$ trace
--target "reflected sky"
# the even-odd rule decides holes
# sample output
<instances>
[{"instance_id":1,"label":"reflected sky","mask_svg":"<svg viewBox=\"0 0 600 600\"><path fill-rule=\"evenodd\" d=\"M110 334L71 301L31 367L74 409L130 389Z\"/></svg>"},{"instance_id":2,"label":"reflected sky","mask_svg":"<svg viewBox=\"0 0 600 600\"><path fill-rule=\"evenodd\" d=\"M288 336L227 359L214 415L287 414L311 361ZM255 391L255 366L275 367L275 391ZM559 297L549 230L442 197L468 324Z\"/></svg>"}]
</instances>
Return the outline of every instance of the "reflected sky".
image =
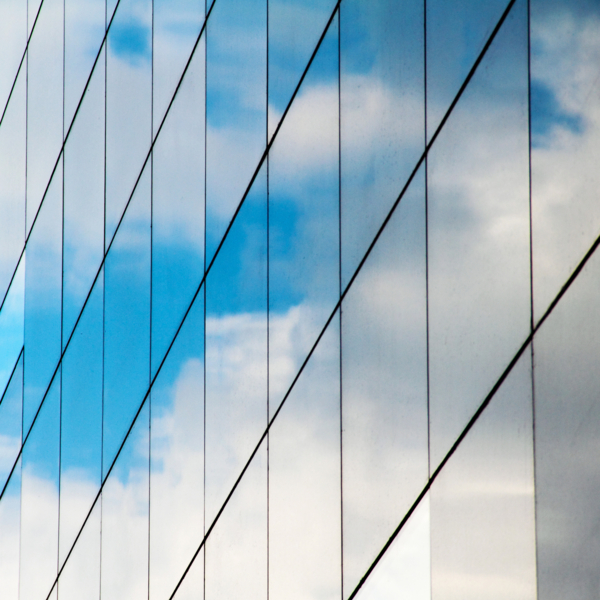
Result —
<instances>
[{"instance_id":1,"label":"reflected sky","mask_svg":"<svg viewBox=\"0 0 600 600\"><path fill-rule=\"evenodd\" d=\"M132 191L137 187L53 385L62 384L62 409L75 402L81 413L76 425L62 418L63 435L37 421L23 473L29 488L50 515L61 485L61 561L96 494L100 474L106 474L235 211L331 13L333 1L270 1L268 37L266 3L217 0L201 42L144 174L136 184L146 153L202 25L203 7L181 0L173 10L156 0L156 30L152 39L151 2L122 1L109 35L106 90L101 70L78 117L99 144L73 136L65 156L65 190L49 189L21 266L0 314L0 389L4 389L25 339L25 431L48 386L59 356L61 331L66 340L100 265L102 242L107 248ZM507 4L465 2L450 12L448 3L428 2L428 112L425 116L422 4L415 2L399 11L370 11L348 0L334 20L217 259L199 296L106 485L107 588L116 594L147 595L147 553L118 565L120 555L147 543L149 524L171 518L172 529L158 527L150 535L153 548L181 546L174 557L151 552L150 596L166 597L171 591L265 427L268 390L272 416L339 297L340 273L345 286L423 150L426 115L430 136ZM498 346L526 336L529 306L527 189L527 143L527 112L526 53L514 60L518 45L495 48L482 68L484 84L475 79L432 152L429 168L429 212L429 284L438 345L430 354L433 374L450 371L467 356L493 368L482 376L470 363L455 389L438 381L440 389L464 403L458 423L438 414L440 435L451 443L509 358ZM265 537L266 461L273 459L273 543L283 548L272 573L273 593L283 596L288 576L298 584L292 595L328 598L339 594L340 514L339 332L332 323L308 370L309 389L292 395L286 423L274 427L273 456L257 458L236 499L249 514L249 530ZM549 239L561 222L553 187L569 188L556 165L593 149L596 124L594 69L598 21L589 2L568 10L555 2L532 20L531 136L534 212L541 227L534 232L534 271L547 301L593 238L593 183L588 184L577 215L562 231L592 222L568 260L552 262L557 250ZM424 239L415 231L425 223L425 193L404 219L418 223L388 255L391 266L366 270L355 291L365 303L355 316L371 349L355 355L357 373L389 381L402 370L387 356L386 339L401 340L406 373L374 419L383 417L399 388L409 396L419 388L419 406L407 401L407 419L424 410L424 326ZM67 123L91 64L95 44L67 40L73 54L64 98ZM255 569L257 597L264 591L263 566L241 560L251 543L229 554L225 549L241 517L231 506L214 545L241 573ZM1 428L21 391L12 390L0 408L0 474L11 467L21 430ZM385 536L381 533L364 553L359 540L348 553L355 583ZM59 155L54 141L32 120L42 172ZM24 191L10 181L10 194L0 191L1 210L23 229L24 213L11 217L15 204L25 207ZM467 289L475 263L500 286L470 292L466 303L449 304ZM14 266L21 239L13 235L1 262L2 282ZM407 460L403 447L388 430L389 444L378 439L380 455ZM53 455L34 455L35 445L47 447L62 442L60 481ZM383 501L377 528L388 532L399 515ZM373 475L369 499L389 494L390 481ZM414 558L398 555L424 573L429 560L426 542ZM400 307L402 314L385 332L376 314ZM209 588L217 597L220 566L209 559ZM102 166L71 187L78 164ZM99 9L87 25L97 41L105 17ZM373 598L385 597L397 582L373 584ZM417 515L417 537L428 538L429 519ZM35 166L29 196L48 183L49 173L36 179ZM39 34L39 53L55 16L50 12ZM309 581L285 563L284 554L311 573ZM355 449L358 496L365 467ZM510 294L517 275L526 283L524 296ZM400 37L390 22L418 23ZM526 38L522 11L517 26L521 51ZM195 502L213 485L210 508ZM426 428L422 426L419 459L424 465ZM62 96L62 78L52 78L52 92ZM25 511L22 532L38 522ZM131 538L123 545L122 522L130 524ZM290 523L288 503L304 516ZM427 595L427 585L415 576L414 588ZM591 172L588 161L576 174L580 180ZM311 548L329 547L323 562ZM573 63L583 65L578 76L567 75ZM26 218L31 222L37 200L31 200ZM287 546L291 534L300 538L297 548ZM403 474L392 485L408 489ZM484 298L489 314L476 315ZM43 409L54 406L53 387ZM96 213L75 208L94 203ZM357 501L356 513L373 509ZM151 511L153 477L156 516ZM52 185L60 184L62 162Z\"/></svg>"}]
</instances>

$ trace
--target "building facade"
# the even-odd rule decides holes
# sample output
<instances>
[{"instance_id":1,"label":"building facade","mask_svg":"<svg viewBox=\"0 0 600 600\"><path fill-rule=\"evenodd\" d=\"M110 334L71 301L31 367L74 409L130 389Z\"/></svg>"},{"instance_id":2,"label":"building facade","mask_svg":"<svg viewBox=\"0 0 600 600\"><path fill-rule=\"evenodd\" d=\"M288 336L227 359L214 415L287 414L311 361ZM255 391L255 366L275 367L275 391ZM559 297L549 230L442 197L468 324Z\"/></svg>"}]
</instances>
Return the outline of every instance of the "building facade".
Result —
<instances>
[{"instance_id":1,"label":"building facade","mask_svg":"<svg viewBox=\"0 0 600 600\"><path fill-rule=\"evenodd\" d=\"M138 599L388 600L597 598L600 588L600 435L600 256L595 252L600 240L600 5L589 0L0 0L0 596L3 600Z\"/></svg>"}]
</instances>

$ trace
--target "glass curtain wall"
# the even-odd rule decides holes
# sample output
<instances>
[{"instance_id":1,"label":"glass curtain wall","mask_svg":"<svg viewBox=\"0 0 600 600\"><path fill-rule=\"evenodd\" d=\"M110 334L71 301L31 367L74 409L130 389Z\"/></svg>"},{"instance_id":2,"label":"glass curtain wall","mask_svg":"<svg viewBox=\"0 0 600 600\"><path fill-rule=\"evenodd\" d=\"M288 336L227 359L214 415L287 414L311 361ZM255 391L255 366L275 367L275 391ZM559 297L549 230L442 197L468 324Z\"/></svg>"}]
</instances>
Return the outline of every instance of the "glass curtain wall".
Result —
<instances>
[{"instance_id":1,"label":"glass curtain wall","mask_svg":"<svg viewBox=\"0 0 600 600\"><path fill-rule=\"evenodd\" d=\"M600 236L600 7L586 0L4 0L0 4L0 597L4 600L217 600L243 597L249 600L471 600L596 599L600 588L599 442Z\"/></svg>"}]
</instances>

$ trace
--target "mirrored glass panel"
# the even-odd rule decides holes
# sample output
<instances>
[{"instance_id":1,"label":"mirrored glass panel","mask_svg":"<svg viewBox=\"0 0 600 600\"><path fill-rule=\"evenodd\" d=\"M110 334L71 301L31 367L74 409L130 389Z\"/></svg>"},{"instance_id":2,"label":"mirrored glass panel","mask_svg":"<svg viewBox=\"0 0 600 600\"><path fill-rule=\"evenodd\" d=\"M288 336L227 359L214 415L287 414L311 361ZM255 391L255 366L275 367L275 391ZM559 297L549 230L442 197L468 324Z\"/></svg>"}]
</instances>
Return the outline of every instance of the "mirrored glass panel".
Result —
<instances>
[{"instance_id":1,"label":"mirrored glass panel","mask_svg":"<svg viewBox=\"0 0 600 600\"><path fill-rule=\"evenodd\" d=\"M462 0L458 2L450 3L444 0L426 0L426 40L427 98L427 129L429 141L440 123L443 117L509 3L509 0L488 0L484 2L477 0Z\"/></svg>"},{"instance_id":2,"label":"mirrored glass panel","mask_svg":"<svg viewBox=\"0 0 600 600\"><path fill-rule=\"evenodd\" d=\"M267 444L263 443L250 464L234 494L208 537L205 548L205 600L218 600L222 598L245 598L249 600L264 600L267 596Z\"/></svg>"},{"instance_id":3,"label":"mirrored glass panel","mask_svg":"<svg viewBox=\"0 0 600 600\"><path fill-rule=\"evenodd\" d=\"M23 249L25 239L26 155L26 69L23 68L13 90L13 98L6 111L0 125L0 239L2 239L2 250L0 254L0 305L4 300Z\"/></svg>"},{"instance_id":4,"label":"mirrored glass panel","mask_svg":"<svg viewBox=\"0 0 600 600\"><path fill-rule=\"evenodd\" d=\"M63 258L64 262L63 277L63 347L67 342L97 275L104 256L104 158L105 146L105 70L103 51L96 67L77 117L65 146L64 157L64 187Z\"/></svg>"},{"instance_id":5,"label":"mirrored glass panel","mask_svg":"<svg viewBox=\"0 0 600 600\"><path fill-rule=\"evenodd\" d=\"M151 261L150 198L150 170L146 168L105 262L104 349L103 476L106 474L148 390L150 382L150 307Z\"/></svg>"},{"instance_id":6,"label":"mirrored glass panel","mask_svg":"<svg viewBox=\"0 0 600 600\"><path fill-rule=\"evenodd\" d=\"M23 349L24 337L24 326L25 300L24 296L25 280L25 259L22 258L16 271L13 282L0 311L0 391L4 392L9 381L14 368Z\"/></svg>"},{"instance_id":7,"label":"mirrored glass panel","mask_svg":"<svg viewBox=\"0 0 600 600\"><path fill-rule=\"evenodd\" d=\"M342 402L344 589L345 598L352 591L427 481L428 470L427 341L426 305L424 169L421 169L405 195L342 304Z\"/></svg>"},{"instance_id":8,"label":"mirrored glass panel","mask_svg":"<svg viewBox=\"0 0 600 600\"><path fill-rule=\"evenodd\" d=\"M153 131L156 133L178 84L181 76L195 45L199 38L204 21L204 2L200 0L153 0L153 116L154 120ZM200 50L204 43L200 41L196 53ZM192 117L193 111L187 112L185 113ZM198 96L199 101L204 94Z\"/></svg>"},{"instance_id":9,"label":"mirrored glass panel","mask_svg":"<svg viewBox=\"0 0 600 600\"><path fill-rule=\"evenodd\" d=\"M152 138L151 121L152 100L152 0L121 0L109 30L107 45L106 84L106 247L109 244L144 165Z\"/></svg>"},{"instance_id":10,"label":"mirrored glass panel","mask_svg":"<svg viewBox=\"0 0 600 600\"><path fill-rule=\"evenodd\" d=\"M101 278L94 288L63 359L62 368L60 495L60 520L59 561L62 565L74 542L100 488L102 471L103 361L103 286Z\"/></svg>"},{"instance_id":11,"label":"mirrored glass panel","mask_svg":"<svg viewBox=\"0 0 600 600\"><path fill-rule=\"evenodd\" d=\"M19 459L10 481L3 493L0 502L0 537L3 541L0 547L0 593L2 598L8 600L19 600L19 594L20 521L21 507L21 460Z\"/></svg>"},{"instance_id":12,"label":"mirrored glass panel","mask_svg":"<svg viewBox=\"0 0 600 600\"><path fill-rule=\"evenodd\" d=\"M204 142L205 53L203 39L198 46L166 120L154 147L152 159L153 174L152 179L152 371L154 375L164 356L202 279L204 268Z\"/></svg>"},{"instance_id":13,"label":"mirrored glass panel","mask_svg":"<svg viewBox=\"0 0 600 600\"><path fill-rule=\"evenodd\" d=\"M268 0L268 53L269 93L268 102L269 109L268 120L269 139L274 132L299 83L303 73L336 6L335 0Z\"/></svg>"},{"instance_id":14,"label":"mirrored glass panel","mask_svg":"<svg viewBox=\"0 0 600 600\"><path fill-rule=\"evenodd\" d=\"M149 482L149 406L147 402L138 416L132 429L104 486L102 493L101 589L103 597L118 600L148 600Z\"/></svg>"},{"instance_id":15,"label":"mirrored glass panel","mask_svg":"<svg viewBox=\"0 0 600 600\"><path fill-rule=\"evenodd\" d=\"M550 303L598 235L600 226L600 206L598 202L599 173L596 167L600 150L598 139L600 132L600 84L597 66L600 55L600 8L594 3L579 0L548 2L533 0L531 4L531 164L534 298L536 322L540 319Z\"/></svg>"},{"instance_id":16,"label":"mirrored glass panel","mask_svg":"<svg viewBox=\"0 0 600 600\"><path fill-rule=\"evenodd\" d=\"M64 0L44 0L29 45L27 63L27 232L31 229L51 178L55 172L63 139L63 48ZM54 177L62 175L59 167ZM31 18L32 5L27 9Z\"/></svg>"},{"instance_id":17,"label":"mirrored glass panel","mask_svg":"<svg viewBox=\"0 0 600 600\"><path fill-rule=\"evenodd\" d=\"M266 146L266 62L267 0L248 0L242 3L231 0L217 0L210 14L206 31L206 55L207 59L206 82L206 257L208 265L232 217L248 186Z\"/></svg>"},{"instance_id":18,"label":"mirrored glass panel","mask_svg":"<svg viewBox=\"0 0 600 600\"><path fill-rule=\"evenodd\" d=\"M528 153L527 2L518 0L430 152L427 165L428 221L429 341L431 468L435 468L529 333L530 322L529 200Z\"/></svg>"},{"instance_id":19,"label":"mirrored glass panel","mask_svg":"<svg viewBox=\"0 0 600 600\"><path fill-rule=\"evenodd\" d=\"M597 251L535 337L535 445L538 584L538 597L542 600L559 599L566 593L590 600L597 594L600 581L597 566L600 555L599 509L597 500L600 487L600 466L596 458L600 427L600 408L597 401L600 388L600 377L597 365L600 335L600 326L598 277L600 272L600 256Z\"/></svg>"},{"instance_id":20,"label":"mirrored glass panel","mask_svg":"<svg viewBox=\"0 0 600 600\"><path fill-rule=\"evenodd\" d=\"M24 447L22 458L20 569L19 600L37 600L47 597L55 581L57 573L59 520L60 413L61 387L60 389L60 370L55 377Z\"/></svg>"},{"instance_id":21,"label":"mirrored glass panel","mask_svg":"<svg viewBox=\"0 0 600 600\"><path fill-rule=\"evenodd\" d=\"M26 435L58 365L61 353L62 239L62 160L55 173L27 245L26 253L25 286L25 312L24 335L25 342L23 431Z\"/></svg>"},{"instance_id":22,"label":"mirrored glass panel","mask_svg":"<svg viewBox=\"0 0 600 600\"><path fill-rule=\"evenodd\" d=\"M197 297L175 342L154 383L150 397L151 421L150 521L149 596L151 600L161 600L169 598L202 539L204 534L204 303L204 296L201 292Z\"/></svg>"},{"instance_id":23,"label":"mirrored glass panel","mask_svg":"<svg viewBox=\"0 0 600 600\"><path fill-rule=\"evenodd\" d=\"M5 110L11 94L11 90L18 73L24 53L27 40L27 3L22 0L5 0L0 5L0 54L3 58L0 68L0 117ZM16 105L23 105L17 99ZM21 67L23 72L26 70Z\"/></svg>"},{"instance_id":24,"label":"mirrored glass panel","mask_svg":"<svg viewBox=\"0 0 600 600\"><path fill-rule=\"evenodd\" d=\"M339 197L338 22L336 18L331 24L299 92L273 144L269 157L269 330L270 360L269 387L271 415L276 410L308 351L335 307L340 291L339 264Z\"/></svg>"},{"instance_id":25,"label":"mirrored glass panel","mask_svg":"<svg viewBox=\"0 0 600 600\"><path fill-rule=\"evenodd\" d=\"M13 471L21 449L21 440L23 389L23 356L21 353L13 370L6 388L0 396L0 481L0 493L7 484L9 477L15 477Z\"/></svg>"},{"instance_id":26,"label":"mirrored glass panel","mask_svg":"<svg viewBox=\"0 0 600 600\"><path fill-rule=\"evenodd\" d=\"M267 345L268 341L267 320L267 207L266 170L261 170L207 278L206 285L206 520L210 524L229 492L267 425Z\"/></svg>"},{"instance_id":27,"label":"mirrored glass panel","mask_svg":"<svg viewBox=\"0 0 600 600\"><path fill-rule=\"evenodd\" d=\"M269 438L269 598L292 600L310 597L335 600L341 597L341 529L340 508L341 466L340 443L340 382L339 317L337 313L281 410L270 431Z\"/></svg>"},{"instance_id":28,"label":"mirrored glass panel","mask_svg":"<svg viewBox=\"0 0 600 600\"><path fill-rule=\"evenodd\" d=\"M57 586L57 592L58 600L80 600L84 598L100 598L100 561L101 517L100 501L94 507L84 527L69 559L60 575ZM61 491L61 504L62 502L62 489Z\"/></svg>"},{"instance_id":29,"label":"mirrored glass panel","mask_svg":"<svg viewBox=\"0 0 600 600\"><path fill-rule=\"evenodd\" d=\"M442 470L431 488L431 566L432 598L495 599L536 599L536 568L534 496L531 351L527 348L490 403Z\"/></svg>"},{"instance_id":30,"label":"mirrored glass panel","mask_svg":"<svg viewBox=\"0 0 600 600\"><path fill-rule=\"evenodd\" d=\"M340 9L340 114L341 190L342 286L346 285L391 207L400 193L424 150L424 76L423 1L399 2L390 1L366 3L355 0L344 0Z\"/></svg>"},{"instance_id":31,"label":"mirrored glass panel","mask_svg":"<svg viewBox=\"0 0 600 600\"><path fill-rule=\"evenodd\" d=\"M64 58L65 96L64 100L65 134L71 125L74 115L103 42L105 30L106 6L105 0L64 0ZM103 70L105 61L103 54L97 61L94 71L102 70L101 78L104 79Z\"/></svg>"}]
</instances>

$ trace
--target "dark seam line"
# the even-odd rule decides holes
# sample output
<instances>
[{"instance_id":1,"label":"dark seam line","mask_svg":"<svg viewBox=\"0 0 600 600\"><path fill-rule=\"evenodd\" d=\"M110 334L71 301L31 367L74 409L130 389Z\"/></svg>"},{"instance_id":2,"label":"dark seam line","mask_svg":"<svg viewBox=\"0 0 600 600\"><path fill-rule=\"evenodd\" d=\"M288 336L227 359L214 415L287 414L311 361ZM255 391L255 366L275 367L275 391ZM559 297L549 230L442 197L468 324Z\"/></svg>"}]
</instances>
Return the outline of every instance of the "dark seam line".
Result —
<instances>
[{"instance_id":1,"label":"dark seam line","mask_svg":"<svg viewBox=\"0 0 600 600\"><path fill-rule=\"evenodd\" d=\"M530 246L530 302L531 319L530 328L534 330L535 320L534 287L533 242L533 194L532 177L533 173L532 166L532 121L531 92L531 2L527 0L527 14L528 78L528 145L529 189L529 224ZM538 511L536 489L537 474L536 463L536 399L535 376L535 339L531 341L531 401L532 455L534 498L534 528L536 541L538 536L537 517ZM535 555L536 570L539 563L539 547L536 542ZM540 598L539 581L536 577L536 590Z\"/></svg>"},{"instance_id":2,"label":"dark seam line","mask_svg":"<svg viewBox=\"0 0 600 600\"><path fill-rule=\"evenodd\" d=\"M1 406L10 385L15 372L21 359L24 350L24 346L22 346L16 361L12 369L6 386L0 398L0 406Z\"/></svg>"},{"instance_id":3,"label":"dark seam line","mask_svg":"<svg viewBox=\"0 0 600 600\"><path fill-rule=\"evenodd\" d=\"M27 223L25 223L25 229L26 233L25 242L22 249L18 263L14 270L8 287L0 304L0 312L1 312L8 294L20 262L26 248L50 186L57 168L64 153L66 143L72 129L90 83L97 63L105 45L109 30L121 1L117 0L111 19L105 33L79 101L75 110L69 127L66 135L63 140L60 151L53 168L47 185L45 189L28 233L27 232Z\"/></svg>"},{"instance_id":4,"label":"dark seam line","mask_svg":"<svg viewBox=\"0 0 600 600\"><path fill-rule=\"evenodd\" d=\"M343 353L342 310L340 306L339 319L339 437L339 456L340 464L339 468L340 486L340 590L341 600L344 599L344 493L343 476L344 471L343 450ZM342 288L342 119L341 80L341 40L342 34L341 5L338 11L337 65L338 107L338 294L341 298Z\"/></svg>"},{"instance_id":5,"label":"dark seam line","mask_svg":"<svg viewBox=\"0 0 600 600\"><path fill-rule=\"evenodd\" d=\"M60 562L61 532L61 508L63 499L61 494L62 486L62 449L63 401L63 370L61 367L59 383L59 400L58 415L59 419L58 436L58 477L57 486L58 490L57 523L57 543L56 568L58 573ZM61 163L61 276L60 299L61 308L60 315L60 345L62 353L64 330L64 267L65 245L65 221L64 217L65 209L65 156ZM66 0L63 0L62 5L63 14L62 19L63 32L62 39L62 121L61 133L64 141L65 107L65 60L66 52L65 48ZM61 594L57 585L57 595Z\"/></svg>"},{"instance_id":6,"label":"dark seam line","mask_svg":"<svg viewBox=\"0 0 600 600\"><path fill-rule=\"evenodd\" d=\"M100 483L102 480L104 465L104 433L105 411L105 345L106 321L105 306L106 302L105 291L105 272L103 269L102 274L102 371L101 404L100 443ZM103 253L106 247L106 162L107 155L106 151L107 131L107 76L108 54L106 47L104 53L104 92L103 151ZM99 549L98 600L102 599L103 563L104 536L103 523L103 499L101 496L99 511ZM108 6L108 2L105 0L105 5L104 25L107 30Z\"/></svg>"},{"instance_id":7,"label":"dark seam line","mask_svg":"<svg viewBox=\"0 0 600 600\"><path fill-rule=\"evenodd\" d=\"M267 353L266 376L266 425L268 426L270 411L270 378L271 374L270 365L271 358L270 351L270 160L268 154L266 160L266 288L266 349ZM270 439L267 435L266 448L266 512L267 516L266 523L266 600L270 600ZM269 0L266 0L266 92L265 100L266 104L265 144L268 145L269 121L269 60L270 56L269 39L270 32L269 25Z\"/></svg>"},{"instance_id":8,"label":"dark seam line","mask_svg":"<svg viewBox=\"0 0 600 600\"><path fill-rule=\"evenodd\" d=\"M150 266L149 297L149 348L148 365L149 385L152 379L153 303L153 277L154 237L153 233L154 217L154 156L151 150L150 161ZM148 493L147 506L148 510L147 527L147 547L146 551L147 567L147 599L150 600L151 581L152 537L151 517L152 513L151 505L152 489L152 398L150 393L148 404ZM150 101L151 107L150 114L150 142L154 137L154 77L155 55L155 11L154 0L151 0L151 34L152 44L151 51L152 55L151 62L151 96ZM59 588L59 582L57 582L57 591Z\"/></svg>"},{"instance_id":9,"label":"dark seam line","mask_svg":"<svg viewBox=\"0 0 600 600\"><path fill-rule=\"evenodd\" d=\"M430 399L430 329L429 300L429 208L428 185L428 158L426 155L424 163L424 170L425 232L425 292L426 300L425 304L426 318L426 378L427 400L427 453L428 477L431 473ZM423 77L424 83L424 144L427 148L428 124L428 97L427 74L427 0L424 0L423 9L423 16L424 20L423 25L424 38L423 43L424 55L423 59L424 73Z\"/></svg>"},{"instance_id":10,"label":"dark seam line","mask_svg":"<svg viewBox=\"0 0 600 600\"><path fill-rule=\"evenodd\" d=\"M44 0L41 0L39 8L33 23L31 31L28 36L27 42L18 66L16 75L15 76L4 108L2 114L0 118L0 127L1 127L11 99L17 81L24 61L26 57L29 47L30 43L32 37L40 14L43 6ZM26 10L26 18L28 21L28 15ZM28 29L28 22L26 26Z\"/></svg>"},{"instance_id":11,"label":"dark seam line","mask_svg":"<svg viewBox=\"0 0 600 600\"><path fill-rule=\"evenodd\" d=\"M207 394L206 383L206 305L207 295L205 286L203 290L203 304L202 308L203 312L203 328L202 332L203 356L203 387L202 391L203 411L203 420L202 424L203 432L203 443L202 466L203 470L202 485L202 513L203 535L205 535L206 513L206 401ZM207 228L206 229L207 215L207 153L208 91L208 37L209 33L207 29L204 40L204 154L203 158L204 162L204 214L203 233L204 237L203 256L203 278L206 274ZM202 597L205 598L206 594L206 553L204 553L203 560L202 583ZM207 0L204 0L205 16L208 9Z\"/></svg>"}]
</instances>

